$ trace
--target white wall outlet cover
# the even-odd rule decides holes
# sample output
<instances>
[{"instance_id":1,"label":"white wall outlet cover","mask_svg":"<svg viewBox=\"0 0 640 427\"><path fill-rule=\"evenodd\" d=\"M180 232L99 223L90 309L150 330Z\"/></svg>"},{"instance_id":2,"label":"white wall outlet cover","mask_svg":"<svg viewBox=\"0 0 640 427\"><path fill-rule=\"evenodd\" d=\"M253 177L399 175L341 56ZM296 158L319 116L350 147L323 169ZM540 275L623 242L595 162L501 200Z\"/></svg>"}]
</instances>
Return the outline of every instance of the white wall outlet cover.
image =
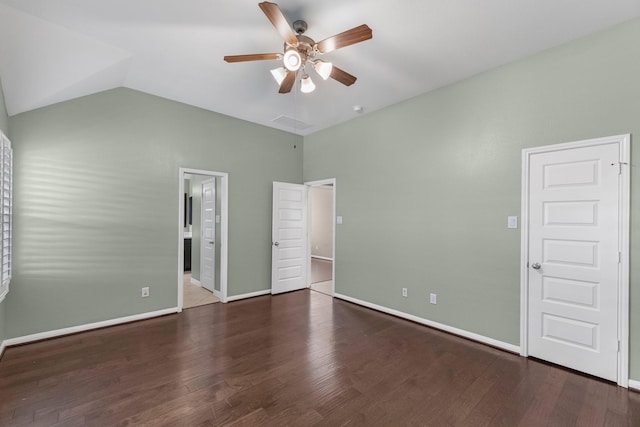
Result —
<instances>
[{"instance_id":1,"label":"white wall outlet cover","mask_svg":"<svg viewBox=\"0 0 640 427\"><path fill-rule=\"evenodd\" d=\"M337 216L336 219L337 224L343 224L343 217L341 216Z\"/></svg>"},{"instance_id":2,"label":"white wall outlet cover","mask_svg":"<svg viewBox=\"0 0 640 427\"><path fill-rule=\"evenodd\" d=\"M518 227L518 217L516 216L508 216L508 228L513 229L517 229Z\"/></svg>"},{"instance_id":3,"label":"white wall outlet cover","mask_svg":"<svg viewBox=\"0 0 640 427\"><path fill-rule=\"evenodd\" d=\"M216 215L215 217L215 221L216 223L220 223L221 222L221 218L220 215Z\"/></svg>"}]
</instances>

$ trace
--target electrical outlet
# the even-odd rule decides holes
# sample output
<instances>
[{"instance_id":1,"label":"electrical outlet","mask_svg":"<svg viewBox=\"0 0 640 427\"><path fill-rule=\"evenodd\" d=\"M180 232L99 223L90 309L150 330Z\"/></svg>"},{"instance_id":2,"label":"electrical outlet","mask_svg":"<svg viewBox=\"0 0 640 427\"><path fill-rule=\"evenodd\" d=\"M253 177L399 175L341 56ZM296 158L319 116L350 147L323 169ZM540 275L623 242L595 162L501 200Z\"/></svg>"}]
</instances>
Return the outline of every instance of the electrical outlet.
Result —
<instances>
[{"instance_id":1,"label":"electrical outlet","mask_svg":"<svg viewBox=\"0 0 640 427\"><path fill-rule=\"evenodd\" d=\"M402 288L402 295L403 297L407 297L408 296L408 292L407 288Z\"/></svg>"},{"instance_id":2,"label":"electrical outlet","mask_svg":"<svg viewBox=\"0 0 640 427\"><path fill-rule=\"evenodd\" d=\"M437 294L431 293L430 294L430 303L433 304L437 304Z\"/></svg>"},{"instance_id":3,"label":"electrical outlet","mask_svg":"<svg viewBox=\"0 0 640 427\"><path fill-rule=\"evenodd\" d=\"M149 297L150 291L149 292L149 287L144 287L142 288L141 289L141 297L146 298L144 297Z\"/></svg>"}]
</instances>

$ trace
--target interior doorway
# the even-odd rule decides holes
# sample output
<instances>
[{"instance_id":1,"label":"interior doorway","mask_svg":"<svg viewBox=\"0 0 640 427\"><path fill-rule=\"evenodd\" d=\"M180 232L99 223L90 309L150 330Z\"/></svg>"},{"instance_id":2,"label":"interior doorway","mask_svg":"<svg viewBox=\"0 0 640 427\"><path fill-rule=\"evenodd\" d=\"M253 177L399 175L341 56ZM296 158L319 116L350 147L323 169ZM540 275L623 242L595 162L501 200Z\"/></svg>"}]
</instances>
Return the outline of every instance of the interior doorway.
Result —
<instances>
[{"instance_id":1,"label":"interior doorway","mask_svg":"<svg viewBox=\"0 0 640 427\"><path fill-rule=\"evenodd\" d=\"M335 192L335 178L304 183L309 187L308 205L309 221L309 257L308 261L309 281L310 290L333 296L335 291Z\"/></svg>"},{"instance_id":2,"label":"interior doorway","mask_svg":"<svg viewBox=\"0 0 640 427\"><path fill-rule=\"evenodd\" d=\"M227 302L228 228L228 174L219 172L184 168L180 168L179 177L179 234L177 304L179 312L185 308L217 302ZM203 246L208 250L202 251Z\"/></svg>"}]
</instances>

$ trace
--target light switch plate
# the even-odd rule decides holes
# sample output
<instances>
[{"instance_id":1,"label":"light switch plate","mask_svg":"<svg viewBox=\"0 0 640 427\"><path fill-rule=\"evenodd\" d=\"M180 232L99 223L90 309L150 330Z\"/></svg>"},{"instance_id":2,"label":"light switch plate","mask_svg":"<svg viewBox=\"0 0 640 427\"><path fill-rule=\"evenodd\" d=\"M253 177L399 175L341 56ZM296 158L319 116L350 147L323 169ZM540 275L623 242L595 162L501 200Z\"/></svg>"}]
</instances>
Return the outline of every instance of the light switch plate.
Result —
<instances>
[{"instance_id":1,"label":"light switch plate","mask_svg":"<svg viewBox=\"0 0 640 427\"><path fill-rule=\"evenodd\" d=\"M518 227L518 217L516 216L508 216L508 228L511 229L517 229Z\"/></svg>"},{"instance_id":2,"label":"light switch plate","mask_svg":"<svg viewBox=\"0 0 640 427\"><path fill-rule=\"evenodd\" d=\"M343 224L343 217L341 216L337 216L336 219L336 223L339 224Z\"/></svg>"},{"instance_id":3,"label":"light switch plate","mask_svg":"<svg viewBox=\"0 0 640 427\"><path fill-rule=\"evenodd\" d=\"M221 222L221 218L220 215L216 215L215 217L215 221L216 223L220 223Z\"/></svg>"}]
</instances>

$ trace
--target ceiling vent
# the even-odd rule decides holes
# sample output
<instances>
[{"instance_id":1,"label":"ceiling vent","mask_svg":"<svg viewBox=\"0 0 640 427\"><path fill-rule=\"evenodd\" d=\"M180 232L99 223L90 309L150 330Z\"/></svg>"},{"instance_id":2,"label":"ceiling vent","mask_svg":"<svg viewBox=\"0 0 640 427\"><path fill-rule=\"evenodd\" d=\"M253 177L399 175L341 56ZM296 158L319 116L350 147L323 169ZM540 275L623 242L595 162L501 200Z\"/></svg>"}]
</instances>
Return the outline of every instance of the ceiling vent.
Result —
<instances>
[{"instance_id":1,"label":"ceiling vent","mask_svg":"<svg viewBox=\"0 0 640 427\"><path fill-rule=\"evenodd\" d=\"M271 121L282 126L290 128L296 130L304 130L308 129L312 127L312 125L298 120L294 118L283 115L280 115Z\"/></svg>"}]
</instances>

